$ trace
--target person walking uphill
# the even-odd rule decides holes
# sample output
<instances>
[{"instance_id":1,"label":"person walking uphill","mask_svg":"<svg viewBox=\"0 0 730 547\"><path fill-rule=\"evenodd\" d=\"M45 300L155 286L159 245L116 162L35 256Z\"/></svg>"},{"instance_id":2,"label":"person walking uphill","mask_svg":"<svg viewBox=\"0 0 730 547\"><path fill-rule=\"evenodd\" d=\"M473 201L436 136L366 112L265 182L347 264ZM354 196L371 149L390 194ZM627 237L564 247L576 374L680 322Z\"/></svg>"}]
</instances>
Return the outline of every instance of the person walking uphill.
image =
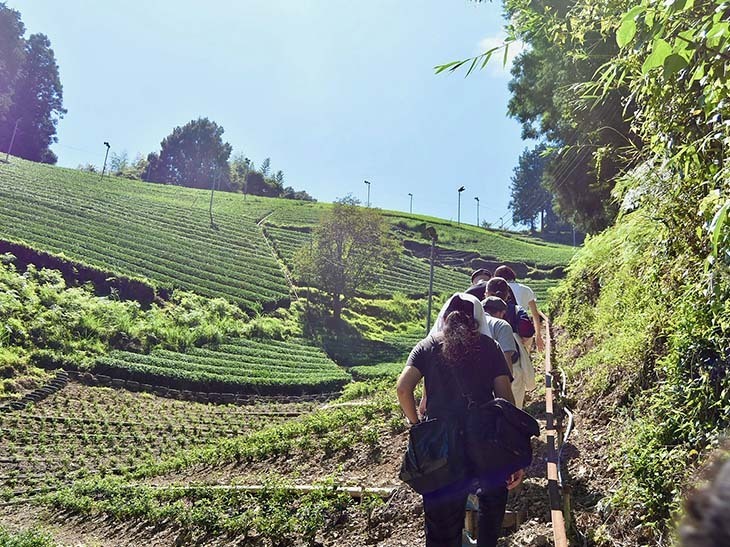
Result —
<instances>
[{"instance_id":1,"label":"person walking uphill","mask_svg":"<svg viewBox=\"0 0 730 547\"><path fill-rule=\"evenodd\" d=\"M444 328L420 341L412 351L397 384L397 393L400 405L410 424L417 424L419 420L414 394L415 387L423 377L428 395L426 410L427 418L458 419L448 423L459 423L458 418L467 416L469 399L480 403L499 397L514 402L510 386L511 376L500 347L489 337L479 332L479 318L483 312L480 301L468 294L458 293L451 297L444 307ZM508 490L518 485L524 476L524 471L519 471L500 483L468 475L463 479L423 495L426 538L426 547L459 547L461 542L467 496L475 479L480 479L479 547L495 547L504 516Z\"/></svg>"}]
</instances>

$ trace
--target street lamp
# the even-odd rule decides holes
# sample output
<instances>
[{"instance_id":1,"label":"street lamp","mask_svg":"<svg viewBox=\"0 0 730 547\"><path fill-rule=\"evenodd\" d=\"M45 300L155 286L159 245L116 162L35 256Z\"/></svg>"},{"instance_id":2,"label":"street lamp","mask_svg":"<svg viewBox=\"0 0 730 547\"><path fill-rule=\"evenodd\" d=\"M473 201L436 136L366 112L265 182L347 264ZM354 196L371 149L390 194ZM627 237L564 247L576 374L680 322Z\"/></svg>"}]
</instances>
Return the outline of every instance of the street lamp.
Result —
<instances>
[{"instance_id":1,"label":"street lamp","mask_svg":"<svg viewBox=\"0 0 730 547\"><path fill-rule=\"evenodd\" d=\"M367 186L367 207L370 207L370 187L371 183L369 181L365 180L364 182Z\"/></svg>"},{"instance_id":2,"label":"street lamp","mask_svg":"<svg viewBox=\"0 0 730 547\"><path fill-rule=\"evenodd\" d=\"M412 213L412 209L413 195L412 193L408 193L408 194L410 198L409 213Z\"/></svg>"},{"instance_id":3,"label":"street lamp","mask_svg":"<svg viewBox=\"0 0 730 547\"><path fill-rule=\"evenodd\" d=\"M457 224L460 225L460 198L461 194L465 189L464 185L457 189L458 194L458 198L457 219Z\"/></svg>"},{"instance_id":4,"label":"street lamp","mask_svg":"<svg viewBox=\"0 0 730 547\"><path fill-rule=\"evenodd\" d=\"M105 158L101 175L100 180L103 180L103 175L104 177L106 165L109 152L110 146L109 142L105 141L103 144L107 147L106 148Z\"/></svg>"},{"instance_id":5,"label":"street lamp","mask_svg":"<svg viewBox=\"0 0 730 547\"><path fill-rule=\"evenodd\" d=\"M474 197L475 201L476 201L477 211L477 215L476 226L479 227L479 197Z\"/></svg>"}]
</instances>

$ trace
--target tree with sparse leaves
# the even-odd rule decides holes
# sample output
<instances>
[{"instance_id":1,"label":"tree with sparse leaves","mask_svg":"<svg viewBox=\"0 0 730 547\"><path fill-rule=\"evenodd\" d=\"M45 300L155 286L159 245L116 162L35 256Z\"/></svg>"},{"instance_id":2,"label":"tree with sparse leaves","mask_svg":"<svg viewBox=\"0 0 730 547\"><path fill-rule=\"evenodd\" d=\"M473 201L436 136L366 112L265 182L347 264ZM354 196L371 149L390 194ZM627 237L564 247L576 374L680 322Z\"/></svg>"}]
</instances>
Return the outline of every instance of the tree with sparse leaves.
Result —
<instances>
[{"instance_id":1,"label":"tree with sparse leaves","mask_svg":"<svg viewBox=\"0 0 730 547\"><path fill-rule=\"evenodd\" d=\"M326 213L314 230L312 244L304 246L295 257L296 269L302 281L322 289L331 297L333 319L340 320L344 300L352 298L357 290L369 288L376 281L378 276L396 258L398 245L389 235L388 225L380 211L374 208L360 207L358 201L350 196L336 201L331 210Z\"/></svg>"}]
</instances>

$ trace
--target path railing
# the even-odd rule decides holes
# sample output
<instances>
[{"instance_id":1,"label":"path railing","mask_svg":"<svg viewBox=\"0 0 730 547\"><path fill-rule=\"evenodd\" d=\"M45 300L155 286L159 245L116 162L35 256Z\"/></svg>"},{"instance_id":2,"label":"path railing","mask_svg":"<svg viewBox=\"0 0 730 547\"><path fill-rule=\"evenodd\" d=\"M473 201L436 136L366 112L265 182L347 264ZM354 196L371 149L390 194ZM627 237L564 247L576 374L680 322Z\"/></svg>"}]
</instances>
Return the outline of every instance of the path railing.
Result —
<instances>
[{"instance_id":1,"label":"path railing","mask_svg":"<svg viewBox=\"0 0 730 547\"><path fill-rule=\"evenodd\" d=\"M549 319L541 313L545 329L545 392L546 414L547 460L548 493L550 506L554 543L555 547L567 547L568 543L566 529L563 500L563 494L560 459L563 441L561 420L555 414L555 376L557 372L552 366L552 338ZM572 425L572 414L570 420Z\"/></svg>"}]
</instances>

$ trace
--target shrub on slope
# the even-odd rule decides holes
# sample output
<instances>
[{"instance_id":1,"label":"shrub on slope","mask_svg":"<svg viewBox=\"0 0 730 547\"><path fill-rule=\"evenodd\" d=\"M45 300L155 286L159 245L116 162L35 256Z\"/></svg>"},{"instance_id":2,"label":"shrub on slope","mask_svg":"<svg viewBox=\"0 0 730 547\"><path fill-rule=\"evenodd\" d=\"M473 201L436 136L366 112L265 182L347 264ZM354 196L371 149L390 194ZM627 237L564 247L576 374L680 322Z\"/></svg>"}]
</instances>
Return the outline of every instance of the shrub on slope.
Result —
<instances>
[{"instance_id":1,"label":"shrub on slope","mask_svg":"<svg viewBox=\"0 0 730 547\"><path fill-rule=\"evenodd\" d=\"M611 466L620 473L621 485L610 504L623 509L621 526L641 524L661 537L682 497L682 485L700 462L704 451L714 448L730 423L730 379L728 375L730 326L730 280L727 247L730 231L726 222L720 222L722 201L712 192L694 211L683 202L647 199L636 210L621 217L615 226L588 241L570 266L567 279L552 296L558 325L565 330L560 359L570 374L580 378L582 413L619 416L611 425L615 447ZM633 180L630 185L645 191L648 183Z\"/></svg>"}]
</instances>

